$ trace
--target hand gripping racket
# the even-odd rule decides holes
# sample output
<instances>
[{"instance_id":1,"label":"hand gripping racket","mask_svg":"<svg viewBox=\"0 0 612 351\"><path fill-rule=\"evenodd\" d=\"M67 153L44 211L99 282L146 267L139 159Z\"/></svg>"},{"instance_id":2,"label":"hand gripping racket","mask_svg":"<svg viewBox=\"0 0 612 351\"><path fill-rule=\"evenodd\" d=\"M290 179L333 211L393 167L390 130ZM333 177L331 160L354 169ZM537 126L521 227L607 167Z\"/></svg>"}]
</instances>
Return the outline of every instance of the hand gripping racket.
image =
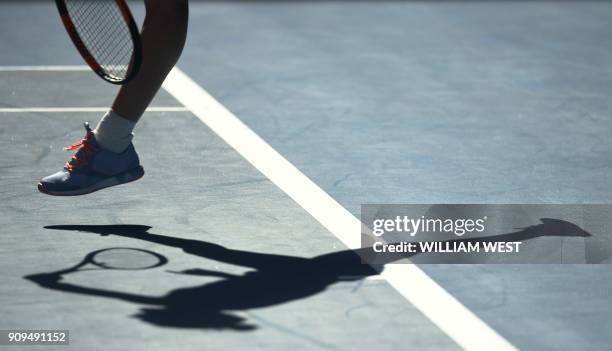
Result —
<instances>
[{"instance_id":1,"label":"hand gripping racket","mask_svg":"<svg viewBox=\"0 0 612 351\"><path fill-rule=\"evenodd\" d=\"M124 0L55 0L63 23L70 37L80 54L91 69L104 80L114 84L125 84L138 74L141 63L141 43L138 28L128 6Z\"/></svg>"}]
</instances>

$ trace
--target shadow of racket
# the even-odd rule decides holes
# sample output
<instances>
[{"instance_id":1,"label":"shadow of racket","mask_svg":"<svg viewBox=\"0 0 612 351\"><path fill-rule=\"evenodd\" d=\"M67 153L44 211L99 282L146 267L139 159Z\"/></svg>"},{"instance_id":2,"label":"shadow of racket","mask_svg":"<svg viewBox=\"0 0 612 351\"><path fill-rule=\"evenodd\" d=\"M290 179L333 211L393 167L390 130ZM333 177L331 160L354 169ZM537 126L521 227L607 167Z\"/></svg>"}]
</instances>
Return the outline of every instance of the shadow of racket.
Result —
<instances>
[{"instance_id":1,"label":"shadow of racket","mask_svg":"<svg viewBox=\"0 0 612 351\"><path fill-rule=\"evenodd\" d=\"M143 249L126 247L115 247L102 249L91 252L84 257L79 263L69 268L47 273L30 275L25 277L27 279L42 285L51 281L58 281L62 277L68 274L79 272L95 270L143 270L156 268L164 265L169 261L166 257L155 252Z\"/></svg>"}]
</instances>

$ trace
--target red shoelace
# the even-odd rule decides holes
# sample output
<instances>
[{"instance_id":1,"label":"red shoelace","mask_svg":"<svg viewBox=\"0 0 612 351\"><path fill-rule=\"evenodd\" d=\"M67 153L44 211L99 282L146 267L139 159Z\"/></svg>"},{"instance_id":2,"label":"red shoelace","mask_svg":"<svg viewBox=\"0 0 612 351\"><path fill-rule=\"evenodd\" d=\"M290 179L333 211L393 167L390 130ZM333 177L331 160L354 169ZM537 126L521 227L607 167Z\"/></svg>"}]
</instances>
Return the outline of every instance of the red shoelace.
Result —
<instances>
[{"instance_id":1,"label":"red shoelace","mask_svg":"<svg viewBox=\"0 0 612 351\"><path fill-rule=\"evenodd\" d=\"M71 145L63 148L66 151L78 150L71 158L71 160L65 163L64 167L67 171L71 172L76 169L80 169L86 166L90 157L97 149L92 145L91 141L93 137L93 132L88 132L85 138L77 143ZM77 156L82 149L84 154L84 155Z\"/></svg>"}]
</instances>

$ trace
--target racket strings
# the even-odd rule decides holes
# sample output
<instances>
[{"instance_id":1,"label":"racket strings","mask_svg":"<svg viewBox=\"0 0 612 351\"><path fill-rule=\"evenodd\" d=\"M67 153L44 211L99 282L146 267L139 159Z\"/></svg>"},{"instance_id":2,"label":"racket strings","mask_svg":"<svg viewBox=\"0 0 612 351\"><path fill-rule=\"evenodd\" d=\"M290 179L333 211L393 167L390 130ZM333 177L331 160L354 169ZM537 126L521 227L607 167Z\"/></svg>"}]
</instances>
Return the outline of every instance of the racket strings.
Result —
<instances>
[{"instance_id":1,"label":"racket strings","mask_svg":"<svg viewBox=\"0 0 612 351\"><path fill-rule=\"evenodd\" d=\"M91 257L91 263L103 268L125 270L139 270L153 268L165 263L163 257L149 251L139 249L127 248L113 248L109 249L101 250Z\"/></svg>"},{"instance_id":2,"label":"racket strings","mask_svg":"<svg viewBox=\"0 0 612 351\"><path fill-rule=\"evenodd\" d=\"M102 0L69 0L65 2L68 12L83 43L94 58L107 74L118 79L125 79L129 73L130 64L134 54L132 35L120 10L114 1Z\"/></svg>"}]
</instances>

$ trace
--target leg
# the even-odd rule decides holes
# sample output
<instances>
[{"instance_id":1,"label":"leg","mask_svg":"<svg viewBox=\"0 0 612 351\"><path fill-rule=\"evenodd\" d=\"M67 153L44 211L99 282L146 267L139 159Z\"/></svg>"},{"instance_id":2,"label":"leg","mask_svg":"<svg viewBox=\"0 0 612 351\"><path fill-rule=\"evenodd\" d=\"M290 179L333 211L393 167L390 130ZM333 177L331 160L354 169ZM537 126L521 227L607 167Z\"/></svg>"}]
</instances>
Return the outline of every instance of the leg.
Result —
<instances>
[{"instance_id":1,"label":"leg","mask_svg":"<svg viewBox=\"0 0 612 351\"><path fill-rule=\"evenodd\" d=\"M186 37L188 18L188 0L145 0L146 15L141 35L143 53L142 58L142 65L138 74L132 81L121 87L112 107L113 111L126 119L135 122L139 119L155 95L169 72L178 60L183 49Z\"/></svg>"},{"instance_id":2,"label":"leg","mask_svg":"<svg viewBox=\"0 0 612 351\"><path fill-rule=\"evenodd\" d=\"M185 43L188 21L188 0L145 0L146 15L141 35L142 47L142 64L139 72L134 79L122 86L113 104L112 109L100 122L94 131L96 139L102 147L116 153L120 153L126 149L132 140L132 132L137 122L159 89L165 78L180 56Z\"/></svg>"}]
</instances>

